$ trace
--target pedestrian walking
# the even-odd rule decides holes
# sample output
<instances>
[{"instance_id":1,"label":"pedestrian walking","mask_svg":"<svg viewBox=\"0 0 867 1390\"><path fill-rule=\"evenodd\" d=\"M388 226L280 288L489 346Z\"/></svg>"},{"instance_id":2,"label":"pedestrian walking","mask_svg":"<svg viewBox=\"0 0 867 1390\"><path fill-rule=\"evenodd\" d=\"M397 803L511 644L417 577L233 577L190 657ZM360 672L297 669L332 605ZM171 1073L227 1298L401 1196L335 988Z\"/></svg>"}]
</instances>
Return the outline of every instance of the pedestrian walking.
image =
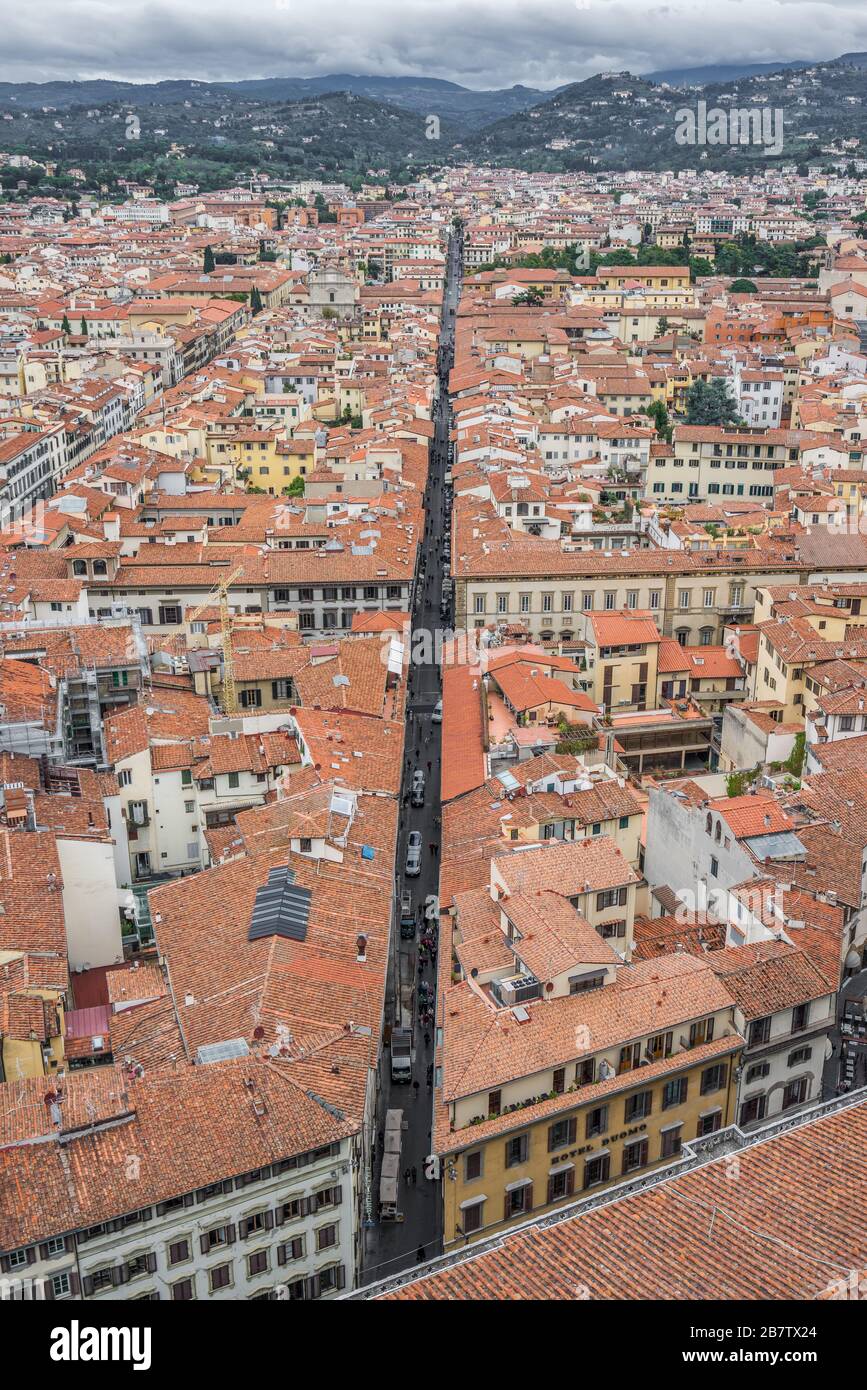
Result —
<instances>
[{"instance_id":1,"label":"pedestrian walking","mask_svg":"<svg viewBox=\"0 0 867 1390\"><path fill-rule=\"evenodd\" d=\"M412 1170L412 1179L413 1185L417 1185L417 1170L416 1166L413 1166L411 1172Z\"/></svg>"},{"instance_id":2,"label":"pedestrian walking","mask_svg":"<svg viewBox=\"0 0 867 1390\"><path fill-rule=\"evenodd\" d=\"M427 760L427 770L428 774L430 774L432 769L432 764L431 760Z\"/></svg>"},{"instance_id":3,"label":"pedestrian walking","mask_svg":"<svg viewBox=\"0 0 867 1390\"><path fill-rule=\"evenodd\" d=\"M439 846L437 842L431 842L430 847L430 851L433 857L436 858L438 854L438 850Z\"/></svg>"},{"instance_id":4,"label":"pedestrian walking","mask_svg":"<svg viewBox=\"0 0 867 1390\"><path fill-rule=\"evenodd\" d=\"M414 1097L417 1101L419 1092L420 1084L417 1079L413 1083Z\"/></svg>"},{"instance_id":5,"label":"pedestrian walking","mask_svg":"<svg viewBox=\"0 0 867 1390\"><path fill-rule=\"evenodd\" d=\"M411 1175L411 1170L409 1166L404 1170L403 1176L405 1184L409 1184L410 1179Z\"/></svg>"},{"instance_id":6,"label":"pedestrian walking","mask_svg":"<svg viewBox=\"0 0 867 1390\"><path fill-rule=\"evenodd\" d=\"M429 1032L425 1031L424 1036L424 1042L425 1048L429 1048L430 1044L430 1036Z\"/></svg>"}]
</instances>

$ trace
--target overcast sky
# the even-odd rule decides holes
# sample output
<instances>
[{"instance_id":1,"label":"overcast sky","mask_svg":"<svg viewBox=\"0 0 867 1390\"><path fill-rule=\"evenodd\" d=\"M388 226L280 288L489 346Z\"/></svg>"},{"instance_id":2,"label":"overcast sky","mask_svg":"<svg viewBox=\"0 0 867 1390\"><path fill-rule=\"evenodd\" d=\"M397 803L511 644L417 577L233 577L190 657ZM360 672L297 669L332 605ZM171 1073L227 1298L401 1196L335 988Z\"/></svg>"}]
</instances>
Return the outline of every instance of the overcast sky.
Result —
<instances>
[{"instance_id":1,"label":"overcast sky","mask_svg":"<svg viewBox=\"0 0 867 1390\"><path fill-rule=\"evenodd\" d=\"M181 76L215 80L280 75L320 75L335 72L393 75L417 74L450 79L475 88L526 85L548 88L611 68L638 72L716 62L832 58L843 52L867 49L867 4L862 0L656 0L29 0L0 0L0 79L14 81L106 77L144 80Z\"/></svg>"}]
</instances>

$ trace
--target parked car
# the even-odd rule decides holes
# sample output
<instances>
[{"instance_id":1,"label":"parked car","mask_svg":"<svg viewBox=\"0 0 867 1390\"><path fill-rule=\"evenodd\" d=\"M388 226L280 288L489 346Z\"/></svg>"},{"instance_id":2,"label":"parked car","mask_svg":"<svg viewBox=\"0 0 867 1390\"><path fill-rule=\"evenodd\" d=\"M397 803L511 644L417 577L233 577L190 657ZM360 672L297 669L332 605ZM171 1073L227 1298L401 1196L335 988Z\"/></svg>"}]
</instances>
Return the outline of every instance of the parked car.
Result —
<instances>
[{"instance_id":1,"label":"parked car","mask_svg":"<svg viewBox=\"0 0 867 1390\"><path fill-rule=\"evenodd\" d=\"M425 774L420 768L413 773L411 795L411 804L416 807L424 806L425 794Z\"/></svg>"},{"instance_id":2,"label":"parked car","mask_svg":"<svg viewBox=\"0 0 867 1390\"><path fill-rule=\"evenodd\" d=\"M405 877L415 877L420 875L421 867L421 858L422 840L421 833L416 830L410 833L407 845L407 851L405 867Z\"/></svg>"}]
</instances>

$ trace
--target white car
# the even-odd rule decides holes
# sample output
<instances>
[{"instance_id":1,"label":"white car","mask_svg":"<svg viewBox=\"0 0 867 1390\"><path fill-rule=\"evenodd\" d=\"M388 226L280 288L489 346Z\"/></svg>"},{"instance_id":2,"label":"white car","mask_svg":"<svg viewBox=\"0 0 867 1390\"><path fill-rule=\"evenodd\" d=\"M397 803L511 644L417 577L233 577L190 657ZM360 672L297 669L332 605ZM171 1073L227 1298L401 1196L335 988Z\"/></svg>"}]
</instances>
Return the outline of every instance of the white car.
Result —
<instances>
[{"instance_id":1,"label":"white car","mask_svg":"<svg viewBox=\"0 0 867 1390\"><path fill-rule=\"evenodd\" d=\"M441 698L437 703L432 713L431 718L432 723L437 724L442 723L443 717L443 703Z\"/></svg>"},{"instance_id":2,"label":"white car","mask_svg":"<svg viewBox=\"0 0 867 1390\"><path fill-rule=\"evenodd\" d=\"M421 856L422 840L420 831L413 831L408 838L405 868L405 876L410 877L420 876L421 867Z\"/></svg>"}]
</instances>

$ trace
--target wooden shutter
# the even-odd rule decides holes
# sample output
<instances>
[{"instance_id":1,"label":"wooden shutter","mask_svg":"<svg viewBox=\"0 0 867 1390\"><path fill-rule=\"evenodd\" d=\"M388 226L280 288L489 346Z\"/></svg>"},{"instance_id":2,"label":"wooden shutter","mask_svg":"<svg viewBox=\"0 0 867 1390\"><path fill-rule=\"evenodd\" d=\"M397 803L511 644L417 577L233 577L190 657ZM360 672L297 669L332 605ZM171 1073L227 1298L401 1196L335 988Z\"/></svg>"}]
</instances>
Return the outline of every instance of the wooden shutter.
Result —
<instances>
[{"instance_id":1,"label":"wooden shutter","mask_svg":"<svg viewBox=\"0 0 867 1390\"><path fill-rule=\"evenodd\" d=\"M39 1244L39 1251L41 1259L46 1260L50 1258L49 1251L49 1247L47 1242Z\"/></svg>"},{"instance_id":2,"label":"wooden shutter","mask_svg":"<svg viewBox=\"0 0 867 1390\"><path fill-rule=\"evenodd\" d=\"M575 1189L575 1172L574 1168L569 1168L566 1173L566 1194L571 1195Z\"/></svg>"},{"instance_id":3,"label":"wooden shutter","mask_svg":"<svg viewBox=\"0 0 867 1390\"><path fill-rule=\"evenodd\" d=\"M287 1261L286 1247L285 1243L281 1243L277 1248L277 1259L279 1265L285 1265Z\"/></svg>"},{"instance_id":4,"label":"wooden shutter","mask_svg":"<svg viewBox=\"0 0 867 1390\"><path fill-rule=\"evenodd\" d=\"M318 1299L321 1294L321 1282L318 1274L315 1274L306 1280L306 1291L308 1299L313 1300Z\"/></svg>"},{"instance_id":5,"label":"wooden shutter","mask_svg":"<svg viewBox=\"0 0 867 1390\"><path fill-rule=\"evenodd\" d=\"M210 1246L209 1243L209 1236L207 1233L200 1236L200 1248L202 1254L208 1254Z\"/></svg>"},{"instance_id":6,"label":"wooden shutter","mask_svg":"<svg viewBox=\"0 0 867 1390\"><path fill-rule=\"evenodd\" d=\"M345 1272L344 1266L342 1264L337 1267L336 1274L336 1283L338 1290L343 1289L346 1283Z\"/></svg>"},{"instance_id":7,"label":"wooden shutter","mask_svg":"<svg viewBox=\"0 0 867 1390\"><path fill-rule=\"evenodd\" d=\"M510 1200L512 1195L507 1190L504 1194L504 1209L503 1220L507 1222L511 1217Z\"/></svg>"},{"instance_id":8,"label":"wooden shutter","mask_svg":"<svg viewBox=\"0 0 867 1390\"><path fill-rule=\"evenodd\" d=\"M554 1138L555 1126L549 1126L548 1133L548 1137L547 1150L549 1153L553 1151L554 1145Z\"/></svg>"},{"instance_id":9,"label":"wooden shutter","mask_svg":"<svg viewBox=\"0 0 867 1390\"><path fill-rule=\"evenodd\" d=\"M298 1237L293 1239L290 1246L293 1259L300 1259L303 1254L303 1242L302 1238Z\"/></svg>"},{"instance_id":10,"label":"wooden shutter","mask_svg":"<svg viewBox=\"0 0 867 1390\"><path fill-rule=\"evenodd\" d=\"M334 1194L334 1204L337 1205L341 1204L343 1200L342 1185L338 1184L333 1190Z\"/></svg>"},{"instance_id":11,"label":"wooden shutter","mask_svg":"<svg viewBox=\"0 0 867 1390\"><path fill-rule=\"evenodd\" d=\"M36 1262L37 1252L35 1247L29 1247L26 1252L27 1265L29 1266Z\"/></svg>"},{"instance_id":12,"label":"wooden shutter","mask_svg":"<svg viewBox=\"0 0 867 1390\"><path fill-rule=\"evenodd\" d=\"M6 1273L10 1272L10 1260L8 1256L2 1255L0 1258L0 1272Z\"/></svg>"},{"instance_id":13,"label":"wooden shutter","mask_svg":"<svg viewBox=\"0 0 867 1390\"><path fill-rule=\"evenodd\" d=\"M577 1117L571 1117L568 1122L568 1142L571 1144L576 1142L577 1134Z\"/></svg>"},{"instance_id":14,"label":"wooden shutter","mask_svg":"<svg viewBox=\"0 0 867 1390\"><path fill-rule=\"evenodd\" d=\"M548 1178L547 1191L547 1202L549 1204L555 1200L554 1189L554 1177L552 1176Z\"/></svg>"},{"instance_id":15,"label":"wooden shutter","mask_svg":"<svg viewBox=\"0 0 867 1390\"><path fill-rule=\"evenodd\" d=\"M157 1257L153 1252L147 1254L147 1267L148 1273L155 1273L157 1266Z\"/></svg>"},{"instance_id":16,"label":"wooden shutter","mask_svg":"<svg viewBox=\"0 0 867 1390\"><path fill-rule=\"evenodd\" d=\"M83 1280L83 1290L85 1297L90 1296L93 1292L93 1278L90 1276L85 1276Z\"/></svg>"},{"instance_id":17,"label":"wooden shutter","mask_svg":"<svg viewBox=\"0 0 867 1390\"><path fill-rule=\"evenodd\" d=\"M71 1273L69 1276L71 1293L75 1296L79 1295L81 1288L81 1282L77 1273Z\"/></svg>"},{"instance_id":18,"label":"wooden shutter","mask_svg":"<svg viewBox=\"0 0 867 1390\"><path fill-rule=\"evenodd\" d=\"M43 1298L49 1301L53 1301L55 1297L52 1278L49 1277L42 1280L43 1292ZM70 1288L71 1286L71 1278L70 1280Z\"/></svg>"},{"instance_id":19,"label":"wooden shutter","mask_svg":"<svg viewBox=\"0 0 867 1390\"><path fill-rule=\"evenodd\" d=\"M229 1223L226 1227L226 1244L230 1245L235 1243L237 1234L235 1223Z\"/></svg>"},{"instance_id":20,"label":"wooden shutter","mask_svg":"<svg viewBox=\"0 0 867 1390\"><path fill-rule=\"evenodd\" d=\"M533 1208L533 1183L531 1182L526 1184L524 1190L524 1212L530 1212Z\"/></svg>"},{"instance_id":21,"label":"wooden shutter","mask_svg":"<svg viewBox=\"0 0 867 1390\"><path fill-rule=\"evenodd\" d=\"M264 1229L269 1231L273 1228L274 1222L274 1217L273 1212L269 1209L264 1214Z\"/></svg>"}]
</instances>

